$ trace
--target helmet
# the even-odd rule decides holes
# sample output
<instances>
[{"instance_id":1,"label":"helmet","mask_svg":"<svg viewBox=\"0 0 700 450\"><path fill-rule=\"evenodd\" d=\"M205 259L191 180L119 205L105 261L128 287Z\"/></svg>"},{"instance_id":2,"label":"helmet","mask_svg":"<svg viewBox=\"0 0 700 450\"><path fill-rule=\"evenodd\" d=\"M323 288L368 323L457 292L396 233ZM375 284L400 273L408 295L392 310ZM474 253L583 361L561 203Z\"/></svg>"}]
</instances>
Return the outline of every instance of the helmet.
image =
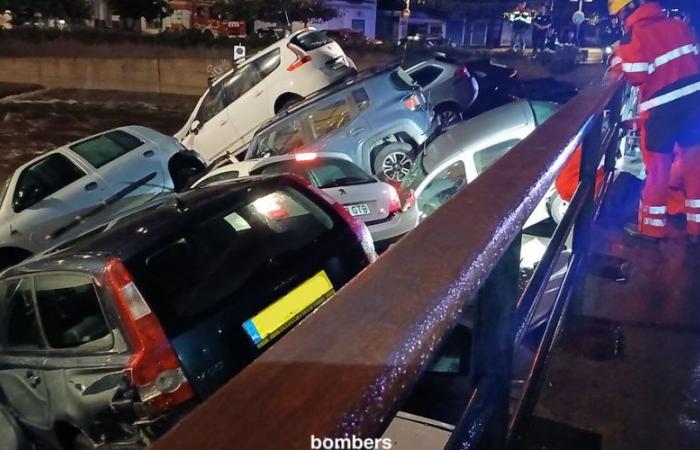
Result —
<instances>
[{"instance_id":1,"label":"helmet","mask_svg":"<svg viewBox=\"0 0 700 450\"><path fill-rule=\"evenodd\" d=\"M621 10L626 6L631 3L632 3L633 0L608 0L608 6L610 14L613 15L617 14Z\"/></svg>"}]
</instances>

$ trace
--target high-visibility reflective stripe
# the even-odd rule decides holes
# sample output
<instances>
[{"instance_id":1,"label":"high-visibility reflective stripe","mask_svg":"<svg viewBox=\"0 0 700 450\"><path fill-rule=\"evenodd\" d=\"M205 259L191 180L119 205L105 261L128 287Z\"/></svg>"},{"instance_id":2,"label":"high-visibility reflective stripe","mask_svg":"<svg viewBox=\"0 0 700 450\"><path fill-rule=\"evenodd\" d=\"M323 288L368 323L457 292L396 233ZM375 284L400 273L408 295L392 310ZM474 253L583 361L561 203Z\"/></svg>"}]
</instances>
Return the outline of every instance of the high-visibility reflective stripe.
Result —
<instances>
[{"instance_id":1,"label":"high-visibility reflective stripe","mask_svg":"<svg viewBox=\"0 0 700 450\"><path fill-rule=\"evenodd\" d=\"M653 63L649 67L649 73L652 73L659 67L685 55L693 54L698 55L698 50L697 46L692 44L688 44L670 51L656 58Z\"/></svg>"},{"instance_id":2,"label":"high-visibility reflective stripe","mask_svg":"<svg viewBox=\"0 0 700 450\"><path fill-rule=\"evenodd\" d=\"M700 208L700 199L686 199L685 202L685 206L691 208Z\"/></svg>"},{"instance_id":3,"label":"high-visibility reflective stripe","mask_svg":"<svg viewBox=\"0 0 700 450\"><path fill-rule=\"evenodd\" d=\"M610 60L612 61L610 62L611 66L615 66L620 64L622 63L622 59L618 56L616 56Z\"/></svg>"},{"instance_id":4,"label":"high-visibility reflective stripe","mask_svg":"<svg viewBox=\"0 0 700 450\"><path fill-rule=\"evenodd\" d=\"M664 219L657 219L645 218L644 220L644 224L656 227L665 227L666 225L666 220Z\"/></svg>"},{"instance_id":5,"label":"high-visibility reflective stripe","mask_svg":"<svg viewBox=\"0 0 700 450\"><path fill-rule=\"evenodd\" d=\"M700 223L700 214L687 214L687 221L690 222L696 223Z\"/></svg>"},{"instance_id":6,"label":"high-visibility reflective stripe","mask_svg":"<svg viewBox=\"0 0 700 450\"><path fill-rule=\"evenodd\" d=\"M640 111L643 112L658 106L666 104L683 97L694 93L700 91L700 82L696 82L668 93L646 101L640 104Z\"/></svg>"},{"instance_id":7,"label":"high-visibility reflective stripe","mask_svg":"<svg viewBox=\"0 0 700 450\"><path fill-rule=\"evenodd\" d=\"M667 210L667 206L647 206L643 207L643 210L653 215L661 215L666 214Z\"/></svg>"},{"instance_id":8,"label":"high-visibility reflective stripe","mask_svg":"<svg viewBox=\"0 0 700 450\"><path fill-rule=\"evenodd\" d=\"M623 63L622 66L624 72L635 73L645 72L648 73L650 65L647 63Z\"/></svg>"}]
</instances>

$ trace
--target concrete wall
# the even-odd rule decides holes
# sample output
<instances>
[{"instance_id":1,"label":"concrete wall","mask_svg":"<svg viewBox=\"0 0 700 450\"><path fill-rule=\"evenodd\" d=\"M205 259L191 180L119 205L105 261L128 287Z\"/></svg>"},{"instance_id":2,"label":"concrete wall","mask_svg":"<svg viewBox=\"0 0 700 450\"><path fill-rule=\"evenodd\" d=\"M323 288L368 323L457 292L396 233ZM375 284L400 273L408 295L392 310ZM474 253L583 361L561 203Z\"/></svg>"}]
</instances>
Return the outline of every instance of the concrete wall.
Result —
<instances>
[{"instance_id":1,"label":"concrete wall","mask_svg":"<svg viewBox=\"0 0 700 450\"><path fill-rule=\"evenodd\" d=\"M51 88L90 89L194 95L201 95L206 88L209 73L220 73L230 68L230 61L211 58L81 58L51 57L31 57L13 58L0 58L0 82L32 83ZM364 55L351 55L361 69L380 64L388 60L391 56L375 53Z\"/></svg>"}]
</instances>

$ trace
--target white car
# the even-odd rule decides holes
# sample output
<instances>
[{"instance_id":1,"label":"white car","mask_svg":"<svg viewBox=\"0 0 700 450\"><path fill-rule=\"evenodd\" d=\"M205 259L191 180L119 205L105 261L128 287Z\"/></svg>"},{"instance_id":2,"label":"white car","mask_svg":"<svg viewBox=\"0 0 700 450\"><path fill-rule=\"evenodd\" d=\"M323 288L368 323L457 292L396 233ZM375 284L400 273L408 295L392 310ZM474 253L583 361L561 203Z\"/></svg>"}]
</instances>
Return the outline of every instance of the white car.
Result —
<instances>
[{"instance_id":1,"label":"white car","mask_svg":"<svg viewBox=\"0 0 700 450\"><path fill-rule=\"evenodd\" d=\"M333 199L345 206L350 215L360 218L367 226L378 250L384 249L408 232L414 227L415 221L404 212L396 190L391 184L378 181L352 162L349 156L341 153L323 152L325 153L301 153L246 160L241 162L235 161L215 169L194 183L193 187L205 185L224 180L255 175L270 175L284 173L290 173L298 175L320 189Z\"/></svg>"},{"instance_id":2,"label":"white car","mask_svg":"<svg viewBox=\"0 0 700 450\"><path fill-rule=\"evenodd\" d=\"M71 143L40 156L19 167L10 178L0 185L0 270L15 264L30 256L53 246L63 230L97 210L101 210L121 200L133 204L146 201L165 191L179 190L187 185L190 177L204 170L205 166L195 153L186 149L175 139L148 128L137 126L129 126L112 130Z\"/></svg>"},{"instance_id":3,"label":"white car","mask_svg":"<svg viewBox=\"0 0 700 450\"><path fill-rule=\"evenodd\" d=\"M402 198L407 202L414 203L416 207L409 210L417 223L425 219L509 151L559 109L556 103L520 100L489 111L467 121L454 125L433 141L417 159L412 170L403 181L401 187ZM526 228L549 217L546 205L546 197L525 224Z\"/></svg>"},{"instance_id":4,"label":"white car","mask_svg":"<svg viewBox=\"0 0 700 450\"><path fill-rule=\"evenodd\" d=\"M310 28L296 32L259 52L216 80L201 98L184 126L175 136L187 147L197 151L209 162L226 152L235 152L248 144L259 126L280 111L318 90L323 88L356 71L356 66L337 43L321 32Z\"/></svg>"}]
</instances>

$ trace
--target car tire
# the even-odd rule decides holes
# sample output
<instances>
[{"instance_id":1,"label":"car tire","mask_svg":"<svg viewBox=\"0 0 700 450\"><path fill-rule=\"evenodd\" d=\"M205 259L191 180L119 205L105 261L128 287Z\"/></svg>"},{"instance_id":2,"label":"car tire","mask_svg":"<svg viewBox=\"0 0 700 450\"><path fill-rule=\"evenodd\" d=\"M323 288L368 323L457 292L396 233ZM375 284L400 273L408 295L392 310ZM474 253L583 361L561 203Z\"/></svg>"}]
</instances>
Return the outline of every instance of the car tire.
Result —
<instances>
[{"instance_id":1,"label":"car tire","mask_svg":"<svg viewBox=\"0 0 700 450\"><path fill-rule=\"evenodd\" d=\"M410 171L413 166L415 158L413 147L409 144L400 142L388 144L381 148L377 153L374 159L373 168L375 175L381 180L390 183L399 184Z\"/></svg>"},{"instance_id":2,"label":"car tire","mask_svg":"<svg viewBox=\"0 0 700 450\"><path fill-rule=\"evenodd\" d=\"M561 221L570 203L563 199L559 194L554 194L550 199L547 206L549 214L552 219L555 223L559 224Z\"/></svg>"},{"instance_id":3,"label":"car tire","mask_svg":"<svg viewBox=\"0 0 700 450\"><path fill-rule=\"evenodd\" d=\"M75 437L73 441L73 450L94 450L96 447L92 440L83 433L82 432L78 432Z\"/></svg>"},{"instance_id":4,"label":"car tire","mask_svg":"<svg viewBox=\"0 0 700 450\"><path fill-rule=\"evenodd\" d=\"M455 124L462 120L462 114L458 107L454 105L446 104L448 105L438 105L435 109L435 115L438 125L443 129Z\"/></svg>"}]
</instances>

